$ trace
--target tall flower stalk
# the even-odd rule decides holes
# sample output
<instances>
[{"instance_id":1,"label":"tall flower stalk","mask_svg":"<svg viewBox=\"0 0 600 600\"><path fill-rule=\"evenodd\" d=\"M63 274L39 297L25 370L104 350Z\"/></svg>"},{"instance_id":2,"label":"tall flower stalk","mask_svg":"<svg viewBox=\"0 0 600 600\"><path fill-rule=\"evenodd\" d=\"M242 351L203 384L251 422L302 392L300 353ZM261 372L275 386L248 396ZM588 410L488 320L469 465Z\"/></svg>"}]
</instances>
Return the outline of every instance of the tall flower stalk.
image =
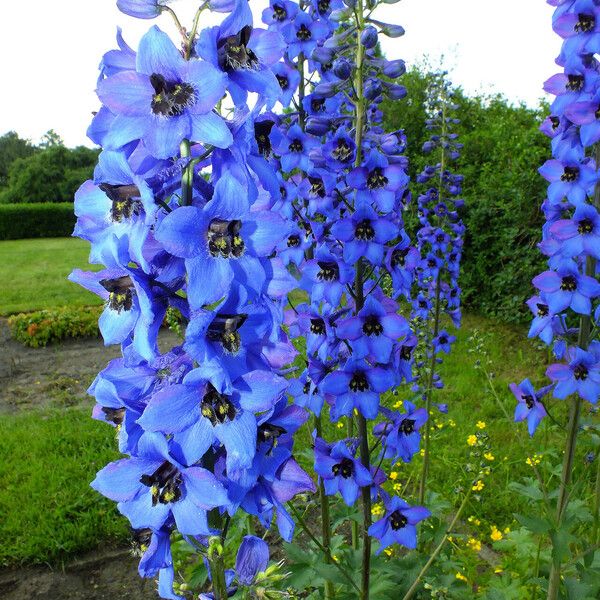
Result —
<instances>
[{"instance_id":1,"label":"tall flower stalk","mask_svg":"<svg viewBox=\"0 0 600 600\"><path fill-rule=\"evenodd\" d=\"M417 183L429 185L427 190L418 197L419 230L417 234L418 248L421 258L417 269L417 294L413 301L413 321L419 341L417 349L417 377L412 389L421 394L428 415L432 414L434 390L443 386L438 371L441 354L450 352L451 346L456 338L444 329L444 318L451 320L455 327L459 327L461 322L459 274L464 228L457 211L463 206L463 200L459 198L462 187L462 176L452 173L449 166L458 159L461 146L452 130L459 121L454 116L453 93L445 73L430 74L427 102L428 119L426 126L432 133L430 140L425 143L423 151L437 158L437 163L426 167L417 179ZM423 466L419 486L419 502L424 503L431 458L431 429L429 418L424 426ZM446 410L446 406L438 406L442 410Z\"/></svg>"},{"instance_id":2,"label":"tall flower stalk","mask_svg":"<svg viewBox=\"0 0 600 600\"><path fill-rule=\"evenodd\" d=\"M598 119L598 99L600 92L600 78L594 54L600 41L600 8L593 2L552 0L548 3L556 7L552 21L554 31L564 39L557 62L564 70L545 81L544 89L556 97L550 108L551 113L542 126L542 131L552 138L552 157L539 170L549 183L547 198L542 207L546 218L540 250L548 257L548 270L533 279L537 294L527 302L534 316L529 336L539 338L552 347L557 363L550 365L546 373L552 384L537 392L528 379L512 389L518 401L515 416L516 421L527 420L531 436L547 413L545 396L551 392L554 397L568 402L568 418L561 474L557 497L552 539L554 545L565 525L567 510L571 498L576 445L580 430L581 415L586 402L596 403L600 394L600 347L597 338L597 299L600 294L600 285L597 279L597 261L600 257L599 230L600 187L598 169L600 158L600 127ZM561 552L555 547L548 583L548 600L559 598L561 584Z\"/></svg>"}]
</instances>

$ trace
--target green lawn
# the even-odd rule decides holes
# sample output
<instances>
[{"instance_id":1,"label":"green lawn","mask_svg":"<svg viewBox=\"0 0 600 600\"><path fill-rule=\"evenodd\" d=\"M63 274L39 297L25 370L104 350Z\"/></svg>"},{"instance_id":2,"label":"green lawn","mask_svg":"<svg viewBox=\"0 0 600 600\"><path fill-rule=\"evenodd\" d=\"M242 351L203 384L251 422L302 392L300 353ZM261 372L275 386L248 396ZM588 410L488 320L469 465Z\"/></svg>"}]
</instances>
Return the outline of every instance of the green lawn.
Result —
<instances>
[{"instance_id":1,"label":"green lawn","mask_svg":"<svg viewBox=\"0 0 600 600\"><path fill-rule=\"evenodd\" d=\"M2 415L0 422L0 453L4 457L0 464L0 557L0 566L50 562L54 564L106 542L125 543L128 529L123 519L118 517L114 503L103 498L88 486L97 470L118 456L113 429L90 418L89 411L71 408L66 410L35 411L18 415Z\"/></svg>"},{"instance_id":2,"label":"green lawn","mask_svg":"<svg viewBox=\"0 0 600 600\"><path fill-rule=\"evenodd\" d=\"M45 238L22 240L0 241L0 281L2 281L2 292L0 296L0 316L16 313L68 305L84 306L101 303L99 298L65 279L74 268L86 269L89 249L88 242L75 238Z\"/></svg>"}]
</instances>

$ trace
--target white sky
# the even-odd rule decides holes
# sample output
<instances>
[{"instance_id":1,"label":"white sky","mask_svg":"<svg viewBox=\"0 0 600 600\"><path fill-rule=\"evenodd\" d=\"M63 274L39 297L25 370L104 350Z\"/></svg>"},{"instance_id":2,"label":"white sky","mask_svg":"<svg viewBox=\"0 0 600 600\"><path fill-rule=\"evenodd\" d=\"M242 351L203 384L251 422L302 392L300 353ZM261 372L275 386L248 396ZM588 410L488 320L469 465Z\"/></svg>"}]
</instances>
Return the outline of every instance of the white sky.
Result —
<instances>
[{"instance_id":1,"label":"white sky","mask_svg":"<svg viewBox=\"0 0 600 600\"><path fill-rule=\"evenodd\" d=\"M0 134L13 130L37 143L44 132L52 128L62 136L68 146L91 144L84 135L92 114L99 106L94 92L99 60L106 50L115 48L116 25L122 26L125 38L134 49L140 37L155 22L163 29L173 31L169 15L163 15L156 21L143 21L128 17L116 10L116 0L3 0L0 26ZM397 4L383 6L377 14L380 19L402 25L406 31L405 37L384 42L384 50L389 58L404 58L408 66L427 54L434 66L443 54L453 81L470 93L499 91L515 102L523 101L534 107L543 95L541 83L558 70L553 61L560 48L560 39L552 32L550 21L552 10L544 0L403 0ZM199 0L175 0L171 5L188 25ZM249 0L258 19L269 0Z\"/></svg>"}]
</instances>

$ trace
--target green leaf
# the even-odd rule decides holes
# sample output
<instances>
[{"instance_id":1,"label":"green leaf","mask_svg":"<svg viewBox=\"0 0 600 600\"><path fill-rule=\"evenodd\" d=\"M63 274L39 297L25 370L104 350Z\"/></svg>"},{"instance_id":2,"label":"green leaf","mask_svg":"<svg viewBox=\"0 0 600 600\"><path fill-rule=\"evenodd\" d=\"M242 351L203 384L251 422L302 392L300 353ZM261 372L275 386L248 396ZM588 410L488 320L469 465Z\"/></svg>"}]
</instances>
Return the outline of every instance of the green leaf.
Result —
<instances>
[{"instance_id":1,"label":"green leaf","mask_svg":"<svg viewBox=\"0 0 600 600\"><path fill-rule=\"evenodd\" d=\"M532 532L538 534L542 534L546 533L552 529L553 525L547 518L545 518L534 516L527 516L518 514L514 514L515 518L520 523L527 529Z\"/></svg>"}]
</instances>

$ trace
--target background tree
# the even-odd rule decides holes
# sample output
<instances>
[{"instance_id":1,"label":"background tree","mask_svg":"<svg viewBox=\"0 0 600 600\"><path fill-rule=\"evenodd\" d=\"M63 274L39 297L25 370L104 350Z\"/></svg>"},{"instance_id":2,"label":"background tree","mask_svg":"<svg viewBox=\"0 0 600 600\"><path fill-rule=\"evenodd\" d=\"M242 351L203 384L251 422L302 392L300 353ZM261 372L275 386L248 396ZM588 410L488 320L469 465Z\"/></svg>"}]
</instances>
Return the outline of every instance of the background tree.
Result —
<instances>
[{"instance_id":1,"label":"background tree","mask_svg":"<svg viewBox=\"0 0 600 600\"><path fill-rule=\"evenodd\" d=\"M16 159L31 156L36 150L29 140L23 139L14 131L9 131L0 137L0 188L4 187L7 183L9 167Z\"/></svg>"}]
</instances>

